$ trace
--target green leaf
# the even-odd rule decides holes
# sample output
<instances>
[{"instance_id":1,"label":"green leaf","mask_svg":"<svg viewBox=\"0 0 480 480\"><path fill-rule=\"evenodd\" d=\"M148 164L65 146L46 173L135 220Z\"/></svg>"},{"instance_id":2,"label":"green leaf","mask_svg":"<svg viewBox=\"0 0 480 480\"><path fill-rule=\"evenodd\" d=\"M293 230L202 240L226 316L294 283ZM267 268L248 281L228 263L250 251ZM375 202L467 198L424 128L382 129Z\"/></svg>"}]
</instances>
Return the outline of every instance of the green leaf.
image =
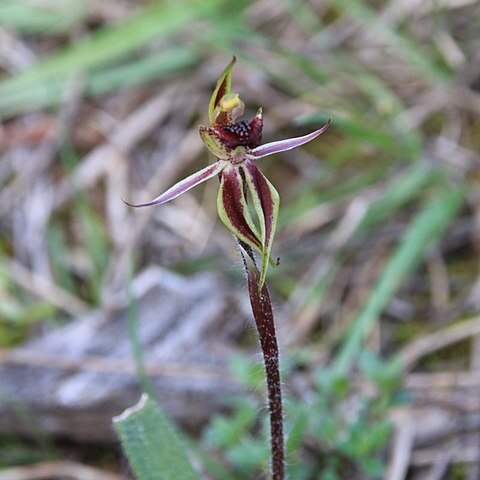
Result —
<instances>
[{"instance_id":1,"label":"green leaf","mask_svg":"<svg viewBox=\"0 0 480 480\"><path fill-rule=\"evenodd\" d=\"M173 427L155 402L149 398L147 394L143 394L138 404L113 419L115 429L120 438L123 447L137 480L170 480L174 479L191 480L200 480L199 476L194 470L185 453L185 447Z\"/></svg>"}]
</instances>

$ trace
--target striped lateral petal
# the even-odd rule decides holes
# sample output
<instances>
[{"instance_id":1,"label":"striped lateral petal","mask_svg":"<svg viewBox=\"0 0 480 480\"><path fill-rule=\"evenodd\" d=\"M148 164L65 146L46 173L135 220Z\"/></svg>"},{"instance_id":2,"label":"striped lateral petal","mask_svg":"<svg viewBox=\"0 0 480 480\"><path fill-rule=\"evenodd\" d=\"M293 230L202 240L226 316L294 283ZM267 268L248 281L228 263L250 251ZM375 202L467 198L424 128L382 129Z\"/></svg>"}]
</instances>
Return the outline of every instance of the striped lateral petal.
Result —
<instances>
[{"instance_id":1,"label":"striped lateral petal","mask_svg":"<svg viewBox=\"0 0 480 480\"><path fill-rule=\"evenodd\" d=\"M253 162L247 161L243 165L246 183L247 184L252 202L260 222L262 250L262 266L259 284L259 288L262 288L265 281L268 265L270 260L271 250L275 233L280 201L278 192L275 188Z\"/></svg>"},{"instance_id":2,"label":"striped lateral petal","mask_svg":"<svg viewBox=\"0 0 480 480\"><path fill-rule=\"evenodd\" d=\"M258 159L270 155L290 150L305 144L313 140L326 131L330 123L330 119L323 127L311 133L304 136L287 139L265 144L253 149L248 152L247 157L254 159Z\"/></svg>"},{"instance_id":3,"label":"striped lateral petal","mask_svg":"<svg viewBox=\"0 0 480 480\"><path fill-rule=\"evenodd\" d=\"M199 128L199 133L202 140L204 144L211 153L217 158L225 160L228 158L231 150L231 148L225 147L223 142L218 133L214 128L201 125Z\"/></svg>"},{"instance_id":4,"label":"striped lateral petal","mask_svg":"<svg viewBox=\"0 0 480 480\"><path fill-rule=\"evenodd\" d=\"M209 119L212 125L215 121L215 110L219 104L224 95L231 93L231 74L233 66L236 61L235 55L231 61L224 70L218 80L215 88L211 97L209 104Z\"/></svg>"},{"instance_id":5,"label":"striped lateral petal","mask_svg":"<svg viewBox=\"0 0 480 480\"><path fill-rule=\"evenodd\" d=\"M143 207L160 205L174 199L194 187L220 173L228 164L226 161L219 161L193 174L182 180L154 199L148 202L140 204L132 204L125 202L128 205L134 207Z\"/></svg>"},{"instance_id":6,"label":"striped lateral petal","mask_svg":"<svg viewBox=\"0 0 480 480\"><path fill-rule=\"evenodd\" d=\"M222 171L220 188L218 193L217 202L218 215L224 224L235 236L255 250L263 255L263 247L258 234L258 229L256 228L248 210L244 188L244 183L238 167L231 166L226 168Z\"/></svg>"}]
</instances>

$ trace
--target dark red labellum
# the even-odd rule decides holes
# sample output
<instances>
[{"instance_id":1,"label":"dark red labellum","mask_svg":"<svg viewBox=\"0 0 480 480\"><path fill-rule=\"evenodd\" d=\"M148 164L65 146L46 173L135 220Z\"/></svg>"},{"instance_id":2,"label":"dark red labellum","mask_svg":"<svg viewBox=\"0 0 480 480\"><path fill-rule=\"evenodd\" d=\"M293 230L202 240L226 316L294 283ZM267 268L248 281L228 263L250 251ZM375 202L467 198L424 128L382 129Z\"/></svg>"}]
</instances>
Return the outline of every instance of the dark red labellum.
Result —
<instances>
[{"instance_id":1,"label":"dark red labellum","mask_svg":"<svg viewBox=\"0 0 480 480\"><path fill-rule=\"evenodd\" d=\"M263 123L261 118L256 117L251 121L241 121L234 124L215 128L223 144L232 149L240 146L244 146L253 149L260 145L262 136Z\"/></svg>"}]
</instances>

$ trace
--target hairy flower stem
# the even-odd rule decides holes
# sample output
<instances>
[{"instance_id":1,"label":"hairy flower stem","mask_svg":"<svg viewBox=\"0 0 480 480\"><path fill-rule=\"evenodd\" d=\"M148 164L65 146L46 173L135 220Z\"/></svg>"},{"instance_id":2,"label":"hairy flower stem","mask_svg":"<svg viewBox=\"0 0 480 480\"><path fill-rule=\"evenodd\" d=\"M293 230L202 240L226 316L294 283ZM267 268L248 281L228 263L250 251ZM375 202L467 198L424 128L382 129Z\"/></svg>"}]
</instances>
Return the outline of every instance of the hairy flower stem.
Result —
<instances>
[{"instance_id":1,"label":"hairy flower stem","mask_svg":"<svg viewBox=\"0 0 480 480\"><path fill-rule=\"evenodd\" d=\"M272 480L284 480L285 476L282 400L280 372L279 367L279 351L276 336L272 306L269 292L266 283L259 290L260 280L260 273L257 268L252 250L249 246L237 239L240 246L240 250L246 274L251 305L262 349L267 383L271 438L271 456Z\"/></svg>"}]
</instances>

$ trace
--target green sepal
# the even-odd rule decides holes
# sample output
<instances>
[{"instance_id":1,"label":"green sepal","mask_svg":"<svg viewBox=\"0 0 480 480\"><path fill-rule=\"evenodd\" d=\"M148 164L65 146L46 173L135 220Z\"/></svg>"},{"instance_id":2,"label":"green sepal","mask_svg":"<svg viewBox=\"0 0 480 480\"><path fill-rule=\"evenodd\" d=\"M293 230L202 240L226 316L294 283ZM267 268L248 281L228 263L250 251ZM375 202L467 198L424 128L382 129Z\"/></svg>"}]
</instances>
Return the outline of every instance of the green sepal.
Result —
<instances>
[{"instance_id":1,"label":"green sepal","mask_svg":"<svg viewBox=\"0 0 480 480\"><path fill-rule=\"evenodd\" d=\"M231 73L233 66L236 61L236 57L234 56L231 61L224 70L221 75L212 94L209 104L209 119L211 124L213 124L215 120L215 109L218 105L223 96L231 92Z\"/></svg>"},{"instance_id":2,"label":"green sepal","mask_svg":"<svg viewBox=\"0 0 480 480\"><path fill-rule=\"evenodd\" d=\"M280 198L278 192L268 179L263 175L256 165L250 162L246 162L242 167L245 174L245 179L253 205L260 223L260 227L262 250L262 263L259 287L262 288L265 281L269 263L276 264L271 259L271 251L277 223L280 202Z\"/></svg>"},{"instance_id":3,"label":"green sepal","mask_svg":"<svg viewBox=\"0 0 480 480\"><path fill-rule=\"evenodd\" d=\"M241 175L239 170L237 168L237 174L243 186L243 194L241 198L241 205L243 209L243 215L246 222L253 232L258 239L262 240L263 236L261 232L258 228L253 219L248 206L247 196L247 192L245 191L245 187L248 188Z\"/></svg>"}]
</instances>

